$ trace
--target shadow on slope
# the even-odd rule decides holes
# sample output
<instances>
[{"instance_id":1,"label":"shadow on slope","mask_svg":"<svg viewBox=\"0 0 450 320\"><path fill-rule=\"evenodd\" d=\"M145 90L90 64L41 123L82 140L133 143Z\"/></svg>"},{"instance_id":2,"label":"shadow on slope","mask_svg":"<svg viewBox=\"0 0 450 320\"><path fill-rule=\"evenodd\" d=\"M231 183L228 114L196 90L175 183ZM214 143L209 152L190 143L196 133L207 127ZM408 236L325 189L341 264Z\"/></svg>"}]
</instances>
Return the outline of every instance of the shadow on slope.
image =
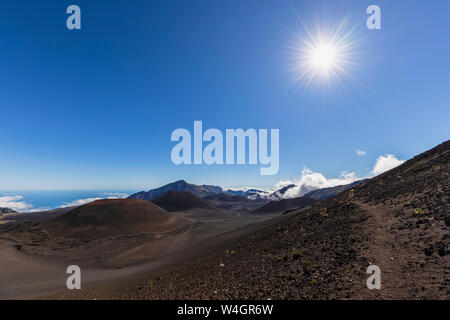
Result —
<instances>
[{"instance_id":1,"label":"shadow on slope","mask_svg":"<svg viewBox=\"0 0 450 320\"><path fill-rule=\"evenodd\" d=\"M170 212L190 210L191 209L200 209L215 210L215 208L206 201L193 194L189 192L177 191L169 191L151 201L153 203L162 208Z\"/></svg>"}]
</instances>

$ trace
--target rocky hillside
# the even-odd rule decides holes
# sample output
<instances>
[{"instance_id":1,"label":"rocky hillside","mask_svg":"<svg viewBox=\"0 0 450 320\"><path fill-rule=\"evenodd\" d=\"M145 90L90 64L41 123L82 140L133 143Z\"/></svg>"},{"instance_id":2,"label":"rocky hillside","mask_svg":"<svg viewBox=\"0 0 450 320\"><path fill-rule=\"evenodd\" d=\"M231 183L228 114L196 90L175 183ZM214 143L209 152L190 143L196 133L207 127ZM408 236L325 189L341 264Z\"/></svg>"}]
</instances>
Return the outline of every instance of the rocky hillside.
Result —
<instances>
[{"instance_id":1,"label":"rocky hillside","mask_svg":"<svg viewBox=\"0 0 450 320\"><path fill-rule=\"evenodd\" d=\"M193 264L168 271L130 285L125 292L128 298L177 299L234 299L238 298L251 299L328 299L332 298L347 299L381 298L386 299L450 299L450 263L449 259L450 191L450 142L448 141L393 169L335 197L318 203L309 209L296 211L282 217L275 223L232 243L222 250ZM381 290L370 290L366 288L366 268L372 264L380 266L382 286ZM153 286L148 286L150 280Z\"/></svg>"},{"instance_id":2,"label":"rocky hillside","mask_svg":"<svg viewBox=\"0 0 450 320\"><path fill-rule=\"evenodd\" d=\"M307 197L299 197L297 198L285 199L277 201L272 201L251 212L253 214L258 214L279 213L283 213L289 210L302 208L305 207L310 206L317 202L315 199Z\"/></svg>"},{"instance_id":3,"label":"rocky hillside","mask_svg":"<svg viewBox=\"0 0 450 320\"><path fill-rule=\"evenodd\" d=\"M309 208L297 210L264 223L259 228L228 242L213 253L193 262L129 281L105 285L83 291L83 298L172 299L450 299L449 227L450 223L450 140L406 162L400 166L327 200L321 201ZM378 265L381 271L381 290L369 290L366 286L366 281L369 276L366 272L369 265Z\"/></svg>"}]
</instances>

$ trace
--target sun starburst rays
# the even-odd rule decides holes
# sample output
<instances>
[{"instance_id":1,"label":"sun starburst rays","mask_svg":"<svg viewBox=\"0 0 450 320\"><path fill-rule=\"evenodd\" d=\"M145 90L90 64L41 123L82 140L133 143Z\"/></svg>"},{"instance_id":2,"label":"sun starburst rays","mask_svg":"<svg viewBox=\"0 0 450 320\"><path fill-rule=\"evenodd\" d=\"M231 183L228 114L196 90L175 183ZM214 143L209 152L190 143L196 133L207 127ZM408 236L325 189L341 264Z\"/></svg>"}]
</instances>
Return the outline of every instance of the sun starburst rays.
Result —
<instances>
[{"instance_id":1,"label":"sun starburst rays","mask_svg":"<svg viewBox=\"0 0 450 320\"><path fill-rule=\"evenodd\" d=\"M345 78L353 78L351 71L351 67L357 65L355 57L356 53L355 48L360 40L354 38L355 27L349 30L345 31L345 24L343 20L333 31L326 30L318 28L316 32L312 32L304 25L303 35L297 37L297 45L290 48L294 49L294 63L290 71L295 72L295 83L303 82L307 88L313 83L317 81L322 84L330 85L332 80L336 80L342 83Z\"/></svg>"}]
</instances>

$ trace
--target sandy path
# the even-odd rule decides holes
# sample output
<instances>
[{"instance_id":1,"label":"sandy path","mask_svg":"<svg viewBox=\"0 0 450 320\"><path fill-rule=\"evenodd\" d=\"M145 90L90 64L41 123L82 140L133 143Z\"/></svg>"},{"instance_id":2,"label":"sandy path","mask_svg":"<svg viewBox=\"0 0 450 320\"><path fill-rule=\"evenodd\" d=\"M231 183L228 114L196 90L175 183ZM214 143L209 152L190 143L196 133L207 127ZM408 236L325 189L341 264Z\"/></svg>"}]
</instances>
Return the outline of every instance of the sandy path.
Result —
<instances>
[{"instance_id":1,"label":"sandy path","mask_svg":"<svg viewBox=\"0 0 450 320\"><path fill-rule=\"evenodd\" d=\"M381 271L381 282L382 290L379 292L375 290L370 292L373 296L391 299L397 297L401 290L401 284L404 283L404 276L401 266L406 264L405 257L396 244L398 241L394 232L387 226L394 225L395 221L390 212L386 212L386 209L381 209L361 202L357 204L365 211L370 213L370 217L369 222L371 226L372 237L372 241L369 245L365 254L371 264L379 266Z\"/></svg>"}]
</instances>

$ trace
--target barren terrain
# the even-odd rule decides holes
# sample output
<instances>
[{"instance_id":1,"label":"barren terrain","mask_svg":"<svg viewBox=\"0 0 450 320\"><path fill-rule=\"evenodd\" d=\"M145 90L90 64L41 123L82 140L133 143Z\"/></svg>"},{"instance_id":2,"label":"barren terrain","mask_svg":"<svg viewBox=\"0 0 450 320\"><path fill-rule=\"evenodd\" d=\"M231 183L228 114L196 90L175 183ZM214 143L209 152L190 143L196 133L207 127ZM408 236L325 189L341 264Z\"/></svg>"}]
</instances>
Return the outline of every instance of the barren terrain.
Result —
<instances>
[{"instance_id":1,"label":"barren terrain","mask_svg":"<svg viewBox=\"0 0 450 320\"><path fill-rule=\"evenodd\" d=\"M450 263L449 259L450 193L450 142L448 141L396 168L360 184L332 198L318 202L311 206L286 213L268 215L234 214L217 210L192 208L171 213L183 223L171 229L96 239L71 238L60 235L47 235L46 222L39 220L6 223L0 226L2 258L0 262L0 297L6 298L97 299L450 299ZM83 272L83 289L79 291L65 290L65 266L71 263L81 265ZM369 290L366 286L366 270L369 265L378 265L381 270L382 290Z\"/></svg>"}]
</instances>

